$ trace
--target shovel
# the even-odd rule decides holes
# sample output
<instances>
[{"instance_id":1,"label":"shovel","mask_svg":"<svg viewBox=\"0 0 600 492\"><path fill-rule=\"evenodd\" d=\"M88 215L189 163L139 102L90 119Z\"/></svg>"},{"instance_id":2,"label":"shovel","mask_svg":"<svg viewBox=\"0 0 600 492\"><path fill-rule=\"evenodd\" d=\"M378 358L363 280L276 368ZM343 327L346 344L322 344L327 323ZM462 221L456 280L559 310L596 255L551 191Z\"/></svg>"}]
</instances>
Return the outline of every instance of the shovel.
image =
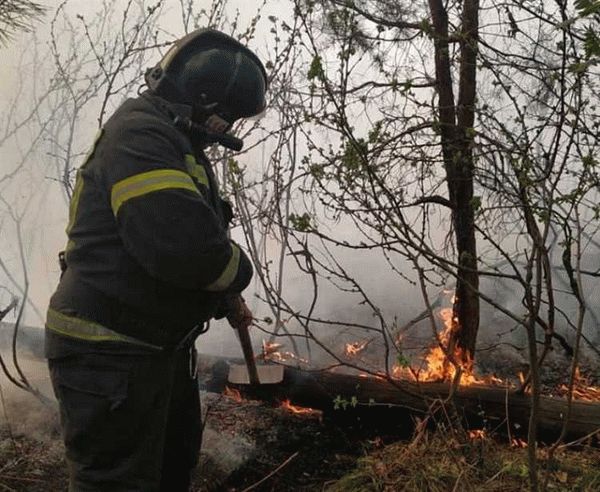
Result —
<instances>
[{"instance_id":1,"label":"shovel","mask_svg":"<svg viewBox=\"0 0 600 492\"><path fill-rule=\"evenodd\" d=\"M246 365L232 365L229 370L228 381L234 384L257 386L263 384L275 384L283 381L284 371L284 367L277 365L257 365L255 360L247 325L237 327L238 333L243 352Z\"/></svg>"}]
</instances>

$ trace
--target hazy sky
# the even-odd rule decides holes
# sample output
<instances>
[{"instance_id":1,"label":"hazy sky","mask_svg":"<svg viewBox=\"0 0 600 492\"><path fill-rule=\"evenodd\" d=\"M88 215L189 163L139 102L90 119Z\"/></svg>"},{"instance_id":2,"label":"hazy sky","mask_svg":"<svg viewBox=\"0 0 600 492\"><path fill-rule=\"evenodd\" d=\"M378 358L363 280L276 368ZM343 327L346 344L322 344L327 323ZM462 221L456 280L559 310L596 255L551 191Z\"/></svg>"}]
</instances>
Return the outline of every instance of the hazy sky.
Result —
<instances>
[{"instance_id":1,"label":"hazy sky","mask_svg":"<svg viewBox=\"0 0 600 492\"><path fill-rule=\"evenodd\" d=\"M27 269L30 282L29 298L34 306L26 308L24 323L42 327L48 300L56 286L60 274L55 255L66 245L67 204L62 189L55 179L56 171L43 163L52 161L47 157L50 147L46 140L34 154L28 156L22 169L8 187L0 182L0 191L17 213L25 211L22 227L23 240L25 244ZM0 114L6 115L20 87L25 89L16 101L17 112L24 112L31 107L30 89L35 85L43 87L51 71L32 66L29 62L35 43L40 54L48 51L50 23L53 15L52 10L36 27L35 36L28 33L19 34L3 51L5 64L10 68L0 82ZM21 263L17 248L16 230L12 221L0 219L0 244L3 260L20 285L23 281ZM258 26L257 35L250 47L260 55L266 52L272 42L271 25L267 20L268 15L284 16L288 2L270 0ZM203 336L201 342L213 352L236 354L239 350L230 329L216 322L208 335ZM31 134L25 131L3 145L0 163L0 178L13 169L28 145ZM94 135L97 110L91 109L88 117L80 117L78 134L73 146L85 153ZM163 30L175 36L183 34L178 0L168 0L168 7L160 19ZM75 24L77 13L89 19L99 4L87 0L69 0L68 13ZM261 2L229 1L228 14L233 18L237 6L244 6L239 24L244 27L253 12L247 8L249 4L258 6ZM250 166L260 169L260 159L257 154L241 157L242 163L250 159ZM291 287L291 299L301 305L304 291ZM0 271L0 285L7 284L17 293L15 288ZM5 304L9 293L0 290L0 303ZM251 306L255 308L258 304L252 295L246 295ZM51 57L42 54L43 60L53 69ZM153 64L161 57L157 50L150 59ZM343 309L342 303L334 303L332 310ZM126 4L127 0L119 0L117 11ZM67 45L59 46L59 50L66 56ZM195 2L196 7L208 6L208 2ZM45 2L54 9L60 2ZM286 284L291 286L296 276L292 275ZM241 240L240 231L235 231L234 238ZM26 61L24 65L20 61L24 55ZM6 207L0 205L3 215ZM385 288L377 284L375 288Z\"/></svg>"},{"instance_id":2,"label":"hazy sky","mask_svg":"<svg viewBox=\"0 0 600 492\"><path fill-rule=\"evenodd\" d=\"M42 145L37 153L28 156L23 169L8 188L0 182L0 193L12 204L16 205L16 211L26 210L23 226L23 238L27 251L27 262L31 284L30 296L40 315L31 309L27 311L26 322L41 326L49 297L56 285L59 273L56 257L57 252L63 248L66 242L64 230L66 224L67 208L61 189L54 179L54 170L42 164L50 160L47 154L49 145ZM8 68L0 79L0 113L5 116L10 104L14 101L20 86L26 88L16 99L16 111L25 111L31 104L27 89L35 85L42 87L46 81L49 72L29 64L19 65L22 54L28 59L34 46L32 34L20 34L6 47L2 48L4 66ZM369 287L382 299L389 299L388 305L393 305L409 320L413 311L422 309L421 304L413 301L410 295L398 291L398 278L394 277L394 289L390 289L385 280L392 276L385 264L373 260L366 264L354 265L359 273L363 273ZM16 233L11 221L7 219L4 206L0 203L0 227L1 258L18 279L22 281L19 255L15 248ZM266 19L268 15L284 16L289 8L289 2L282 0L269 0L258 29L258 34L251 46L258 54L265 53L268 45L272 44L271 25ZM0 178L13 169L19 157L27 148L28 139L32 136L25 131L19 133L18 140L12 139L1 147ZM168 0L168 7L160 19L163 30L175 36L183 34L178 0ZM36 26L35 36L39 52L44 54L48 48L48 32L54 9L61 3L45 1L52 10ZM89 117L82 117L80 133L73 144L83 152L90 144L94 133L95 115L91 110ZM72 20L77 13L89 18L101 3L88 0L70 0L67 5ZM229 4L229 14L233 17L236 6L243 7L241 25L245 24L252 12L247 6L257 7L261 2L256 1L232 0ZM195 7L208 7L210 2L195 1ZM0 291L0 306L6 302L7 293ZM128 1L119 0L117 10L121 10ZM337 300L332 303L332 309L343 309L344 305L336 305ZM0 271L0 286L7 281ZM158 50L150 61L159 60ZM49 64L53 61L46 55L43 61ZM296 298L303 296L301 289L297 289ZM63 51L67 46L58 46Z\"/></svg>"}]
</instances>

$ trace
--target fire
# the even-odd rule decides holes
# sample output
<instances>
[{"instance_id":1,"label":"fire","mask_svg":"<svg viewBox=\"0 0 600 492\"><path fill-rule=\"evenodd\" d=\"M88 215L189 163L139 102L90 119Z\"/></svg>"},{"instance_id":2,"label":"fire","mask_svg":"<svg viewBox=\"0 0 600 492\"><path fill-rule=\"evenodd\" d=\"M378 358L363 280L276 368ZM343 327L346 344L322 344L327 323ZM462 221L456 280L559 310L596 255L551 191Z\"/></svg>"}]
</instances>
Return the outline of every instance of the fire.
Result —
<instances>
[{"instance_id":1,"label":"fire","mask_svg":"<svg viewBox=\"0 0 600 492\"><path fill-rule=\"evenodd\" d=\"M528 447L528 446L527 442L519 438L512 438L511 441L511 447L524 449Z\"/></svg>"},{"instance_id":2,"label":"fire","mask_svg":"<svg viewBox=\"0 0 600 492\"><path fill-rule=\"evenodd\" d=\"M244 400L240 392L236 389L226 386L224 392L223 390L223 395L228 396L226 397L230 398L238 403L240 403Z\"/></svg>"},{"instance_id":3,"label":"fire","mask_svg":"<svg viewBox=\"0 0 600 492\"><path fill-rule=\"evenodd\" d=\"M432 347L424 357L420 368L411 367L404 359L401 363L395 365L392 370L392 377L399 379L407 379L419 382L442 381L453 381L459 367L460 371L460 386L467 386L475 384L498 385L507 385L511 384L492 375L480 376L475 373L473 361L470 357L466 357L460 347L451 346L452 336L459 327L458 320L454 315L452 307L440 309L437 314L442 321L444 326L438 337L436 346ZM589 380L581 374L577 367L573 390L573 398L586 401L600 401L600 387L592 386ZM564 384L557 389L561 397L565 397L568 393L568 386ZM522 387L526 382L526 375L522 371L518 375ZM512 443L518 447L525 447L526 443L517 440ZM452 304L456 303L456 298L452 296ZM531 388L526 388L524 392L529 393Z\"/></svg>"},{"instance_id":4,"label":"fire","mask_svg":"<svg viewBox=\"0 0 600 492\"><path fill-rule=\"evenodd\" d=\"M279 350L283 345L278 343L270 342L263 340L262 344L263 350L263 355L264 357L268 357L268 356L278 352Z\"/></svg>"},{"instance_id":5,"label":"fire","mask_svg":"<svg viewBox=\"0 0 600 492\"><path fill-rule=\"evenodd\" d=\"M346 355L351 357L356 356L366 348L369 342L370 341L366 340L364 341L349 343L347 343L345 347L345 353Z\"/></svg>"},{"instance_id":6,"label":"fire","mask_svg":"<svg viewBox=\"0 0 600 492\"><path fill-rule=\"evenodd\" d=\"M487 434L485 430L486 429L475 429L477 430L472 430L468 431L469 438L473 440L482 440L487 438Z\"/></svg>"},{"instance_id":7,"label":"fire","mask_svg":"<svg viewBox=\"0 0 600 492\"><path fill-rule=\"evenodd\" d=\"M388 379L384 373L379 373L379 372L374 374L362 373L358 373L358 377L360 378L367 379L375 379L383 381L385 381Z\"/></svg>"},{"instance_id":8,"label":"fire","mask_svg":"<svg viewBox=\"0 0 600 492\"><path fill-rule=\"evenodd\" d=\"M600 401L600 387L591 386L589 379L581 374L579 367L575 368L575 376L573 390L573 398L576 399L586 401ZM563 384L558 389L560 396L567 397L569 389L567 384Z\"/></svg>"},{"instance_id":9,"label":"fire","mask_svg":"<svg viewBox=\"0 0 600 492\"><path fill-rule=\"evenodd\" d=\"M463 351L458 347L451 349L450 344L452 334L458 329L458 320L453 314L453 307L440 309L438 315L443 322L444 328L439 336L439 342L435 347L431 348L423 360L422 367L416 370L409 367L397 365L393 368L392 375L397 378L406 378L418 381L450 381L455 378L457 371L457 364L460 368L460 384L466 386L474 384L502 384L502 380L493 376L479 377L475 374L472 359L464 356ZM448 350L453 350L452 356L454 365L448 359L447 354ZM455 302L454 296L451 301Z\"/></svg>"},{"instance_id":10,"label":"fire","mask_svg":"<svg viewBox=\"0 0 600 492\"><path fill-rule=\"evenodd\" d=\"M263 346L262 353L262 358L266 361L268 360L276 362L287 362L291 360L299 362L303 364L309 364L309 361L298 356L292 352L286 351L282 351L279 349L283 348L283 344L276 343L263 340L262 345Z\"/></svg>"},{"instance_id":11,"label":"fire","mask_svg":"<svg viewBox=\"0 0 600 492\"><path fill-rule=\"evenodd\" d=\"M297 415L320 416L322 412L318 410L310 408L293 405L289 399L287 399L281 403L280 409L281 408Z\"/></svg>"}]
</instances>

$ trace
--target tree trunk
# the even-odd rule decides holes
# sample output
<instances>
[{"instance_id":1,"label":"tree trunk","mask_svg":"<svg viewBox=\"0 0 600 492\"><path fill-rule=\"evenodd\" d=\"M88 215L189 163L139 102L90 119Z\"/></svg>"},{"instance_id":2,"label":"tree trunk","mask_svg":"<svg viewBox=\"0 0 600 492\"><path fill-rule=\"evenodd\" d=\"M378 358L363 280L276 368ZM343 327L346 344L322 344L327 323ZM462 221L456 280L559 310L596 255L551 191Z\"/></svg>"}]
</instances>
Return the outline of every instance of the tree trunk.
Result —
<instances>
[{"instance_id":1,"label":"tree trunk","mask_svg":"<svg viewBox=\"0 0 600 492\"><path fill-rule=\"evenodd\" d=\"M436 83L439 100L439 111L441 144L451 205L458 265L457 271L456 298L454 306L454 317L456 324L451 340L451 347L456 345L462 349L463 362L472 361L474 353L479 325L479 301L478 292L479 278L477 270L477 252L475 232L475 219L473 185L474 164L472 150L477 67L476 63L478 31L478 0L465 0L462 16L463 28L460 37L460 51L461 57L458 107L455 106L448 36L448 18L446 9L441 0L429 0L434 36Z\"/></svg>"},{"instance_id":2,"label":"tree trunk","mask_svg":"<svg viewBox=\"0 0 600 492\"><path fill-rule=\"evenodd\" d=\"M344 411L360 416L369 416L371 411L378 410L380 418L390 421L394 412L404 412L403 421L394 421L398 427L406 426L411 420L409 414L426 414L433 400L447 400L450 389L450 383L417 383L405 381L390 382L383 379L331 372L308 372L285 366L283 383L256 387L236 386L248 397L266 400L288 400L295 405L317 409L327 412L336 412L336 407L343 411L333 414L342 417ZM454 403L467 428L474 429L487 428L514 436L527 436L531 401L528 395L519 394L512 390L501 387L479 386L460 387L454 396ZM567 435L569 439L577 439L600 431L600 403L573 401L571 417L567 425ZM540 439L551 442L560 434L567 409L567 400L560 398L542 397L538 426ZM200 354L200 375L208 391L221 392L228 386L227 377L229 364L244 362ZM372 425L377 426L379 422L373 421ZM367 418L365 425L370 425Z\"/></svg>"}]
</instances>

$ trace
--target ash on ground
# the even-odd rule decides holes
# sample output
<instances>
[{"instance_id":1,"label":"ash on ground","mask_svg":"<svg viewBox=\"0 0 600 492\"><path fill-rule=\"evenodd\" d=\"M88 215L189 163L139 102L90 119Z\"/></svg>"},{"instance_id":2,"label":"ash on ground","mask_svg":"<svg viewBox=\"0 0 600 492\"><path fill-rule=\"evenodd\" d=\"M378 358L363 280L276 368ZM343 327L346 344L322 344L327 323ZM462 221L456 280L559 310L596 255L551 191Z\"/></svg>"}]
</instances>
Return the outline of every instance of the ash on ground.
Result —
<instances>
[{"instance_id":1,"label":"ash on ground","mask_svg":"<svg viewBox=\"0 0 600 492\"><path fill-rule=\"evenodd\" d=\"M338 426L329 419L325 422L318 413L304 415L295 413L282 407L275 408L266 403L249 400L238 401L233 397L212 393L203 393L203 410L206 415L206 426L203 439L203 450L195 481L195 491L239 491L257 483L278 469L283 463L288 463L254 490L298 491L321 490L324 484L332 483L353 467L358 456L363 455L363 448L357 444L357 438L346 425Z\"/></svg>"},{"instance_id":2,"label":"ash on ground","mask_svg":"<svg viewBox=\"0 0 600 492\"><path fill-rule=\"evenodd\" d=\"M211 393L202 393L203 414L205 421L202 450L199 465L194 474L192 492L223 491L241 491L277 471L254 490L261 491L275 490L286 491L321 490L325 484L334 482L353 467L358 456L363 454L364 449L345 426L338 427L333 421L323 422L318 414L298 415L283 408L275 408L265 403L249 400L237 401L228 396ZM58 416L56 407L44 405L27 393L10 398L0 421L0 489L23 492L52 492L67 490L67 474Z\"/></svg>"}]
</instances>

